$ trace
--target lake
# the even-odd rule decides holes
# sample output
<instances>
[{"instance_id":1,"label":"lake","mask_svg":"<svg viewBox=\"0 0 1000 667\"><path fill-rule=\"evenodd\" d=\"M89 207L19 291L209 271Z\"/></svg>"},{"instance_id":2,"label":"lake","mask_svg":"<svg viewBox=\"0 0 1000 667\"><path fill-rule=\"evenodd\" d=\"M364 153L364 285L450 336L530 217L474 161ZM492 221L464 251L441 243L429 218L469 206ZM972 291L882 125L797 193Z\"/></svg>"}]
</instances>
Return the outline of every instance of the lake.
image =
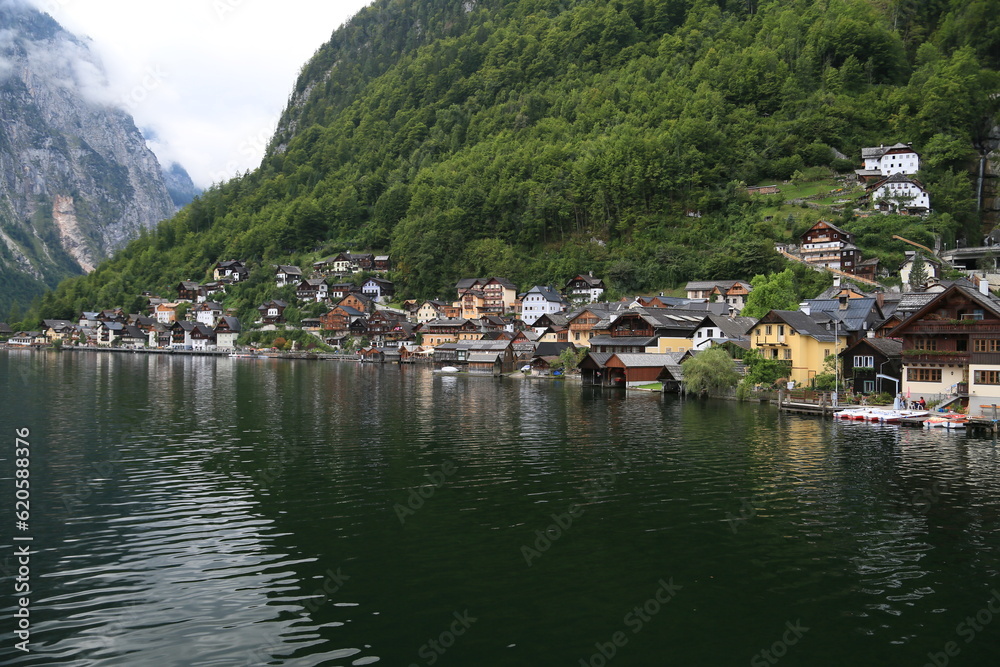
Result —
<instances>
[{"instance_id":1,"label":"lake","mask_svg":"<svg viewBox=\"0 0 1000 667\"><path fill-rule=\"evenodd\" d=\"M959 434L779 414L772 406L580 387L579 383L435 375L425 368L322 362L66 352L32 353L0 351L0 422L5 427L0 459L0 562L3 581L0 663L14 665L636 665L983 665L1000 653L1000 458L996 443ZM15 523L16 429L28 429L31 517L23 531ZM30 545L30 653L18 649L17 549Z\"/></svg>"}]
</instances>

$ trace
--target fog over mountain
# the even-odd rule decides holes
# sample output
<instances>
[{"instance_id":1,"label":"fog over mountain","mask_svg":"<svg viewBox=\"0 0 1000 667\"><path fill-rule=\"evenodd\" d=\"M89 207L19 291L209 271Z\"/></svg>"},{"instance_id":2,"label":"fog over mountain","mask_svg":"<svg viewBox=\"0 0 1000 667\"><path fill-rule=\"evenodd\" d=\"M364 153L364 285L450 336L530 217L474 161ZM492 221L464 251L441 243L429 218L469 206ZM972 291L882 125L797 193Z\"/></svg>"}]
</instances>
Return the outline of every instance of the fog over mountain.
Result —
<instances>
[{"instance_id":1,"label":"fog over mountain","mask_svg":"<svg viewBox=\"0 0 1000 667\"><path fill-rule=\"evenodd\" d=\"M108 88L104 69L87 42L63 30L53 19L20 0L0 0L0 285L0 318L14 301L23 304L67 276L87 272L111 252L177 210L157 160L131 118ZM178 193L184 189L182 170L176 173Z\"/></svg>"}]
</instances>

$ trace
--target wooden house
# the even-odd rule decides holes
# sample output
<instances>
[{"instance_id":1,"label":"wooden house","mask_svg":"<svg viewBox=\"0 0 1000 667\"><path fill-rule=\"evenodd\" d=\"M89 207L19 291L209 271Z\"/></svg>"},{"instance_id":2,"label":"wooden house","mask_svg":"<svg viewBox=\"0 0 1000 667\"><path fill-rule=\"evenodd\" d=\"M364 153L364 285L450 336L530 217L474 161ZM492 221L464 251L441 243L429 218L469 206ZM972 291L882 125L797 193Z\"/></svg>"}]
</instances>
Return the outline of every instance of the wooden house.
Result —
<instances>
[{"instance_id":1,"label":"wooden house","mask_svg":"<svg viewBox=\"0 0 1000 667\"><path fill-rule=\"evenodd\" d=\"M373 301L363 294L357 293L350 293L340 300L337 305L349 307L354 309L363 313L368 313L375 310L375 305Z\"/></svg>"},{"instance_id":2,"label":"wooden house","mask_svg":"<svg viewBox=\"0 0 1000 667\"><path fill-rule=\"evenodd\" d=\"M267 325L274 325L284 323L285 319L283 314L288 304L281 300L272 300L257 307L260 314L260 323Z\"/></svg>"},{"instance_id":3,"label":"wooden house","mask_svg":"<svg viewBox=\"0 0 1000 667\"><path fill-rule=\"evenodd\" d=\"M365 281L361 287L361 292L374 301L380 303L388 302L395 293L394 284L390 281L373 277Z\"/></svg>"},{"instance_id":4,"label":"wooden house","mask_svg":"<svg viewBox=\"0 0 1000 667\"><path fill-rule=\"evenodd\" d=\"M902 341L887 338L867 337L859 340L840 353L845 383L857 393L887 393L894 396L900 391L902 378Z\"/></svg>"},{"instance_id":5,"label":"wooden house","mask_svg":"<svg viewBox=\"0 0 1000 667\"><path fill-rule=\"evenodd\" d=\"M320 317L320 328L325 331L340 331L345 332L349 330L351 322L356 319L362 319L364 315L362 312L348 306L342 306L338 305Z\"/></svg>"},{"instance_id":6,"label":"wooden house","mask_svg":"<svg viewBox=\"0 0 1000 667\"><path fill-rule=\"evenodd\" d=\"M902 340L903 392L915 396L936 397L959 396L975 410L984 405L1000 403L1000 301L965 284L956 283L936 295L889 333Z\"/></svg>"},{"instance_id":7,"label":"wooden house","mask_svg":"<svg viewBox=\"0 0 1000 667\"><path fill-rule=\"evenodd\" d=\"M277 265L275 275L276 286L281 287L288 285L297 285L303 278L301 269L297 266L285 265Z\"/></svg>"},{"instance_id":8,"label":"wooden house","mask_svg":"<svg viewBox=\"0 0 1000 667\"><path fill-rule=\"evenodd\" d=\"M214 331L216 342L216 346L221 349L234 349L236 346L236 341L241 332L241 325L237 317L230 316L221 316L215 326Z\"/></svg>"},{"instance_id":9,"label":"wooden house","mask_svg":"<svg viewBox=\"0 0 1000 667\"><path fill-rule=\"evenodd\" d=\"M205 295L203 286L194 281L181 281L176 288L179 300L194 302Z\"/></svg>"},{"instance_id":10,"label":"wooden house","mask_svg":"<svg viewBox=\"0 0 1000 667\"><path fill-rule=\"evenodd\" d=\"M579 303L591 303L599 301L602 297L605 291L605 285L602 279L594 277L592 272L585 274L578 274L569 280L564 287L563 291L570 300Z\"/></svg>"},{"instance_id":11,"label":"wooden house","mask_svg":"<svg viewBox=\"0 0 1000 667\"><path fill-rule=\"evenodd\" d=\"M323 278L309 278L299 282L296 289L296 297L301 300L310 301L324 301L328 296L328 286Z\"/></svg>"},{"instance_id":12,"label":"wooden house","mask_svg":"<svg viewBox=\"0 0 1000 667\"><path fill-rule=\"evenodd\" d=\"M214 268L213 277L215 281L237 282L244 281L249 277L249 271L243 262L239 260L227 260L217 262Z\"/></svg>"}]
</instances>

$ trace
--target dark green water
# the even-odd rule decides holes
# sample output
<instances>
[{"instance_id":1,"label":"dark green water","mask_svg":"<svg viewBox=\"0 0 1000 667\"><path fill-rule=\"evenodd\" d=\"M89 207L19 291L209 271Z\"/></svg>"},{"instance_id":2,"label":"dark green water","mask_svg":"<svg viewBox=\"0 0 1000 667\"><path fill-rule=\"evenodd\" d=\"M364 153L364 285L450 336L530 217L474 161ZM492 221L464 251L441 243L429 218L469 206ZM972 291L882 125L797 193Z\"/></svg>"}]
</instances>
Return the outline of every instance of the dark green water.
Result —
<instances>
[{"instance_id":1,"label":"dark green water","mask_svg":"<svg viewBox=\"0 0 1000 667\"><path fill-rule=\"evenodd\" d=\"M1 663L15 665L637 665L925 665L993 665L1000 654L1000 620L987 605L1000 584L1000 457L995 443L956 435L778 415L771 407L597 392L572 384L435 376L424 369L313 362L192 359L66 352L43 354L0 352L0 419L4 433L0 458ZM31 653L15 649L14 538L31 535ZM30 428L31 519L28 534L14 530L14 428Z\"/></svg>"}]
</instances>

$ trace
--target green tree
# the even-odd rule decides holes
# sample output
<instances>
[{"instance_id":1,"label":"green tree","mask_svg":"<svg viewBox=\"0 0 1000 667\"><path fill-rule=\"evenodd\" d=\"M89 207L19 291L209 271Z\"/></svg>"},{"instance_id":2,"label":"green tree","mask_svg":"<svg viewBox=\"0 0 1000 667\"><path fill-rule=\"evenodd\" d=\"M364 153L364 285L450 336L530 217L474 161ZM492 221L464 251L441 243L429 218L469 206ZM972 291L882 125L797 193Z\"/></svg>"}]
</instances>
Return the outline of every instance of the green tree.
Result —
<instances>
[{"instance_id":1,"label":"green tree","mask_svg":"<svg viewBox=\"0 0 1000 667\"><path fill-rule=\"evenodd\" d=\"M914 256L913 261L909 275L909 286L911 291L915 291L922 288L928 279L925 263L921 254L918 251Z\"/></svg>"},{"instance_id":2,"label":"green tree","mask_svg":"<svg viewBox=\"0 0 1000 667\"><path fill-rule=\"evenodd\" d=\"M798 302L798 294L795 288L794 275L791 269L787 269L771 276L761 275L756 275L751 281L752 290L746 299L745 306L741 312L741 316L760 318L772 310L793 310L797 308Z\"/></svg>"},{"instance_id":3,"label":"green tree","mask_svg":"<svg viewBox=\"0 0 1000 667\"><path fill-rule=\"evenodd\" d=\"M587 348L578 348L567 347L560 354L556 360L551 364L553 368L560 369L565 373L572 373L578 368L579 364L588 353Z\"/></svg>"},{"instance_id":4,"label":"green tree","mask_svg":"<svg viewBox=\"0 0 1000 667\"><path fill-rule=\"evenodd\" d=\"M721 393L736 386L740 380L740 376L736 369L734 360L721 348L714 347L699 353L681 364L684 377L684 384L686 391L693 393Z\"/></svg>"}]
</instances>

